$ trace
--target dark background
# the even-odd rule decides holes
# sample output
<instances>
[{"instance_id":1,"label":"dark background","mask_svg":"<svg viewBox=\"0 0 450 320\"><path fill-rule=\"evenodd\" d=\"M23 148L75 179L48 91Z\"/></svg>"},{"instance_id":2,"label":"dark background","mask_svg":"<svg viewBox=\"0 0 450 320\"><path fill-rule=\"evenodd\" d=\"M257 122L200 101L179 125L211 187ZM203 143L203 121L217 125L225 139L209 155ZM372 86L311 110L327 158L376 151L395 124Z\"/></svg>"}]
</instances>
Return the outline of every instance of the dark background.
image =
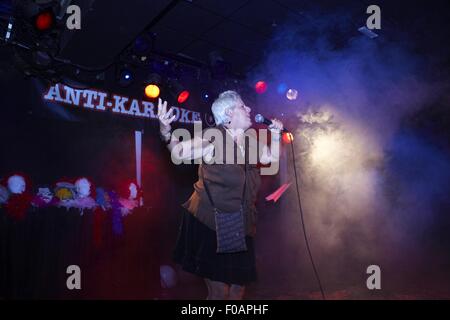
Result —
<instances>
[{"instance_id":1,"label":"dark background","mask_svg":"<svg viewBox=\"0 0 450 320\"><path fill-rule=\"evenodd\" d=\"M0 53L0 177L19 171L30 175L34 193L39 186L51 186L62 177L88 176L98 187L111 188L119 181L135 177L134 130L143 130L143 179L144 207L124 219L124 236L113 235L110 220L105 220L102 231L102 245L95 249L92 238L93 216L63 209L30 210L27 220L19 223L8 220L2 210L0 224L1 298L149 299L185 298L204 299L205 289L200 279L179 272L179 285L173 290L160 289L159 265L171 264L171 251L175 243L180 216L180 206L189 196L196 178L196 166L174 166L158 135L158 123L155 119L140 120L107 113L98 113L63 105L46 104L41 95L50 85L45 75L37 73L25 77L23 64L16 59L24 53L20 49L1 45ZM139 99L143 97L141 82L153 66L136 64L137 80L128 88L119 87L115 77L116 68L137 36L144 34L151 39L152 47L149 57L178 65L166 73L178 75L194 94L183 107L204 113L209 110L211 101L203 101L199 95L207 88L213 97L225 89L239 89L255 114L261 107L252 89L256 69L270 50L272 37L285 22L306 27L312 40L323 31L334 49L338 50L360 35L356 29L365 24L365 10L371 2L361 1L234 0L230 1L128 1L124 4L111 5L111 1L73 1L90 10L83 11L83 29L78 32L62 31L60 56L91 71L84 72L78 78L72 66L59 71L70 80L83 81L95 88ZM405 252L390 266L386 264L386 290L380 293L367 291L365 286L366 273L354 274L350 269L362 270L374 261L355 261L351 268L334 269L324 283L331 298L448 298L450 225L448 201L434 202L432 227L421 233L412 228L427 254L411 257ZM265 203L262 197L279 186L279 178L264 178L258 206L260 210L258 248L259 282L249 288L249 298L310 299L320 298L304 247L296 247L289 242L280 220L297 212L280 212L287 199L282 198L278 204ZM378 1L382 11L382 30L377 41L399 42L428 62L423 74L448 83L450 67L449 21L450 9L448 1ZM427 105L403 120L399 131L412 132L448 157L450 150L450 112L446 98ZM400 176L406 171L411 177L428 165L428 158L418 159L407 150L394 160L394 173ZM82 269L83 290L73 293L65 289L65 267L70 264L79 264ZM227 74L215 73L210 57L212 51L219 51L227 66ZM311 16L339 15L331 31ZM281 117L288 127L296 128L296 116ZM1 17L8 16L12 1L3 1ZM352 254L350 249L337 259L351 264ZM279 113L277 109L265 107L264 114L270 117ZM328 254L320 257L322 270L327 269ZM91 79L103 71L106 78L102 83ZM414 217L405 217L405 230ZM417 176L417 180L428 180L428 175ZM393 248L385 247L387 256ZM172 104L174 99L163 93Z\"/></svg>"}]
</instances>

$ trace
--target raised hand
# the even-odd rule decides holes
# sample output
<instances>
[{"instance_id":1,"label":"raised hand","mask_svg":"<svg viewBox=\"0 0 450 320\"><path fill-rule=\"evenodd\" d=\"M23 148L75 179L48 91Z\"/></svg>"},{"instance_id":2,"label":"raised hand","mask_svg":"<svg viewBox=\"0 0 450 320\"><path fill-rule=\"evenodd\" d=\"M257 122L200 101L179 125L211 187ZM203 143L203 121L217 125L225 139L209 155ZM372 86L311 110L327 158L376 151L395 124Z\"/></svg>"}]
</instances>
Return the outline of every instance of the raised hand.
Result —
<instances>
[{"instance_id":1,"label":"raised hand","mask_svg":"<svg viewBox=\"0 0 450 320\"><path fill-rule=\"evenodd\" d=\"M176 117L176 115L172 115L173 113L173 108L170 108L167 112L167 101L162 102L161 98L158 98L158 111L157 116L160 123L160 131L162 135L166 135L170 132L171 128L171 124L174 120Z\"/></svg>"},{"instance_id":2,"label":"raised hand","mask_svg":"<svg viewBox=\"0 0 450 320\"><path fill-rule=\"evenodd\" d=\"M283 130L283 126L282 122L276 119L271 119L272 123L269 127L268 127L270 131L279 134Z\"/></svg>"}]
</instances>

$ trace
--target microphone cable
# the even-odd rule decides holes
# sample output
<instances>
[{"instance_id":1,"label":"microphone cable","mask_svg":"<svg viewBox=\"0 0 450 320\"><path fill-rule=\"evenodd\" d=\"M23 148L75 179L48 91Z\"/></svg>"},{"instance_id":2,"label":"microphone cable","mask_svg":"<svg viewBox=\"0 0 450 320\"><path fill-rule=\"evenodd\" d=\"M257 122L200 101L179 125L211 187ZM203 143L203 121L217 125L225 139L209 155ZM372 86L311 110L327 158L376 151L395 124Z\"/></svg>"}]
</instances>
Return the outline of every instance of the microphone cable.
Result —
<instances>
[{"instance_id":1,"label":"microphone cable","mask_svg":"<svg viewBox=\"0 0 450 320\"><path fill-rule=\"evenodd\" d=\"M299 189L298 178L296 167L295 153L294 148L294 139L291 139L290 143L291 145L293 163L294 173L296 184L297 195L298 203L300 214L303 233L306 246L307 250L313 269L315 276L319 286L323 301L324 300L326 300L325 294L323 289L319 275L317 270L315 264L310 248L308 239L305 226L304 217L301 201L300 193ZM288 133L289 134L293 135L291 134L293 133Z\"/></svg>"}]
</instances>

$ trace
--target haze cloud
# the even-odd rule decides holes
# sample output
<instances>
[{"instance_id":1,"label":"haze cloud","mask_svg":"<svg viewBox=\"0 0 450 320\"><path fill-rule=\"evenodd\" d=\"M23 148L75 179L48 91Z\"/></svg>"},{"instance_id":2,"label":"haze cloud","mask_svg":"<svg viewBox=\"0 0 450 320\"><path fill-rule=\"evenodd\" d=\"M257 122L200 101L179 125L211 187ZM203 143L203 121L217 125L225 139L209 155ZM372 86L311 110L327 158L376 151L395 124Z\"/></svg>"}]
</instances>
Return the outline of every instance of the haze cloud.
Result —
<instances>
[{"instance_id":1,"label":"haze cloud","mask_svg":"<svg viewBox=\"0 0 450 320\"><path fill-rule=\"evenodd\" d=\"M346 15L308 16L303 24L287 24L277 32L264 61L252 75L252 80L269 78L272 90L258 99L260 113L282 117L287 127L295 128L295 145L298 169L301 174L301 192L307 228L315 258L325 285L332 288L353 285L365 288L365 268L371 264L379 264L391 280L402 282L407 270L433 268L429 255L437 251L437 261L448 261L446 251L425 243L424 238L431 237L436 221L444 219L450 176L449 157L411 128L404 126L404 121L440 98L446 85L427 76L428 66L424 57L416 55L406 43L390 41L383 37L369 39L346 27ZM294 184L280 206L279 218L270 220L279 224L282 231L282 248L276 248L277 252L263 253L264 257L276 254L283 265L273 270L284 270L293 276L282 279L298 290L313 290L317 288L305 249L300 226ZM299 90L299 99L288 101L273 88L282 83ZM281 182L294 181L290 155L286 172L280 176ZM259 240L267 250L274 246L263 240ZM341 37L346 31L349 39Z\"/></svg>"}]
</instances>

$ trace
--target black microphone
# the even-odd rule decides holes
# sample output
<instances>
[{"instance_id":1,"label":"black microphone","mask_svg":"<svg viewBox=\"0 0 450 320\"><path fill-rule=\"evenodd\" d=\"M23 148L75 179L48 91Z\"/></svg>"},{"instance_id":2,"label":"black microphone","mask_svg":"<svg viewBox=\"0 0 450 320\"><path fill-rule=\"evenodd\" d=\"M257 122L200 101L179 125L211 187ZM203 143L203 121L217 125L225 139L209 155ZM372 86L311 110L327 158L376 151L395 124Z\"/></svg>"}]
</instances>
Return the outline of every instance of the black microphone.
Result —
<instances>
[{"instance_id":1,"label":"black microphone","mask_svg":"<svg viewBox=\"0 0 450 320\"><path fill-rule=\"evenodd\" d=\"M257 114L255 117L255 122L258 123L263 123L267 125L268 126L272 125L272 121L271 120L266 118L260 114ZM282 132L290 132L285 128L284 129L283 127Z\"/></svg>"}]
</instances>

